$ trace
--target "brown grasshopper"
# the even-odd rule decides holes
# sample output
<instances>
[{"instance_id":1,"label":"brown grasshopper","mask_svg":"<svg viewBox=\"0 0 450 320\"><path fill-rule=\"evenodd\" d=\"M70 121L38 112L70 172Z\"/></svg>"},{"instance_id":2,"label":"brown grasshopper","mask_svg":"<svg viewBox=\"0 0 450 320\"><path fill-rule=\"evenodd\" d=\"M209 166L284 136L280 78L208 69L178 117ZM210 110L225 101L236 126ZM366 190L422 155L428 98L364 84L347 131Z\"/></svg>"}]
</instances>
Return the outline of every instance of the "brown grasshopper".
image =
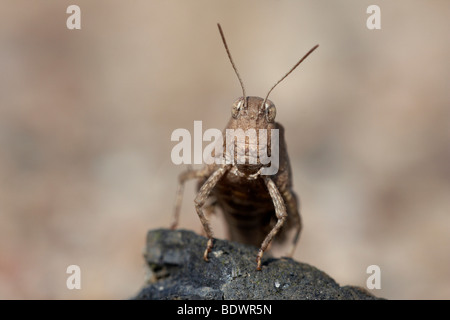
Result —
<instances>
[{"instance_id":1,"label":"brown grasshopper","mask_svg":"<svg viewBox=\"0 0 450 320\"><path fill-rule=\"evenodd\" d=\"M197 170L190 169L180 174L175 206L174 222L170 228L175 229L178 223L184 185L187 180L198 179L198 193L194 201L196 210L208 239L206 249L204 253L204 260L208 262L208 254L213 248L213 233L204 210L212 212L215 206L219 206L228 225L228 231L230 240L260 247L256 260L257 264L257 270L261 270L261 260L264 253L273 240L281 243L285 242L289 231L294 230L290 257L294 252L302 227L297 196L292 189L291 169L284 137L284 129L281 124L275 122L276 106L267 98L272 90L298 66L306 57L316 49L318 45L314 47L285 75L270 89L265 98L246 96L244 85L231 56L220 24L218 24L219 31L229 59L241 85L243 95L234 102L231 109L232 116L226 128L227 134L223 141L223 146L227 152L212 155L224 161L217 163L215 162ZM262 174L272 163L264 163L256 154L261 150L266 150L269 156L273 156L273 150L278 150L278 167L274 174ZM228 134L229 129L247 131L252 129L260 133L258 141L247 134L243 140ZM277 145L273 145L271 133L275 128L278 133ZM209 206L205 207L208 198L213 200ZM244 161L236 161L238 156L243 156ZM231 141L231 148L225 143Z\"/></svg>"}]
</instances>

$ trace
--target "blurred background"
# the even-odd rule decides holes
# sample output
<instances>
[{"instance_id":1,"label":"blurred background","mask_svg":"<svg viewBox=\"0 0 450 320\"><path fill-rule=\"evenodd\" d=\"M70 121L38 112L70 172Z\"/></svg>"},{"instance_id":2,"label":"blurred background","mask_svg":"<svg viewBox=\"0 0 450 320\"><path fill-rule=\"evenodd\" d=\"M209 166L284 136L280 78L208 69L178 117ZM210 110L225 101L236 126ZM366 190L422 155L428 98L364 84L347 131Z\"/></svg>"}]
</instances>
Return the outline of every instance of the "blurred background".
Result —
<instances>
[{"instance_id":1,"label":"blurred background","mask_svg":"<svg viewBox=\"0 0 450 320\"><path fill-rule=\"evenodd\" d=\"M224 49L215 23L220 22L249 95L261 96L315 44L321 46L270 95L277 108L277 120L284 125L293 173L294 188L301 198L304 229L294 258L320 268L342 285L366 286L367 266L375 264L381 268L381 290L371 290L375 295L392 299L450 299L450 80L449 59L450 1L380 1L345 0L341 1L170 1L124 0L30 1L1 1L0 6L0 299L127 299L137 293L145 281L143 252L147 230L170 226L178 174L186 168L171 163L171 132L179 127L193 131L194 120L203 120L203 129L224 128L230 116L231 104L242 92ZM185 191L180 227L200 232L201 226L193 205L195 183L191 182ZM66 8L72 3L81 7L81 30L66 29ZM73 263L81 267L81 290L66 289L66 268ZM373 3L381 7L381 30L366 29L367 7ZM212 223L218 237L225 235L219 218Z\"/></svg>"}]
</instances>

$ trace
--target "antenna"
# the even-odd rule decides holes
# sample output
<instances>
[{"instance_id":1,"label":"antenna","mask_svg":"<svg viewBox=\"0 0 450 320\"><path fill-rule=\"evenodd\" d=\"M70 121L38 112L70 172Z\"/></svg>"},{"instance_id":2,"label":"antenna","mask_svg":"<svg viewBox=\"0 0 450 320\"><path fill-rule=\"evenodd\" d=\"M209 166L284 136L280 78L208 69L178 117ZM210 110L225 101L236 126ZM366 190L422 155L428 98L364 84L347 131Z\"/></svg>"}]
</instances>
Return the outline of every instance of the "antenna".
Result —
<instances>
[{"instance_id":1,"label":"antenna","mask_svg":"<svg viewBox=\"0 0 450 320\"><path fill-rule=\"evenodd\" d=\"M316 45L311 49L291 68L289 72L288 72L278 81L277 81L269 91L266 96L263 102L263 106L264 106L269 96L269 95L276 86L282 81L292 72L296 69L298 65L310 55L319 45Z\"/></svg>"},{"instance_id":2,"label":"antenna","mask_svg":"<svg viewBox=\"0 0 450 320\"><path fill-rule=\"evenodd\" d=\"M226 42L224 34L221 27L219 23L216 25L218 25L219 31L224 45L230 61L235 72L238 78L242 89L244 101L244 110L246 107L246 103L247 105L246 99L247 101L246 97L244 85L242 80L235 65L228 47Z\"/></svg>"}]
</instances>

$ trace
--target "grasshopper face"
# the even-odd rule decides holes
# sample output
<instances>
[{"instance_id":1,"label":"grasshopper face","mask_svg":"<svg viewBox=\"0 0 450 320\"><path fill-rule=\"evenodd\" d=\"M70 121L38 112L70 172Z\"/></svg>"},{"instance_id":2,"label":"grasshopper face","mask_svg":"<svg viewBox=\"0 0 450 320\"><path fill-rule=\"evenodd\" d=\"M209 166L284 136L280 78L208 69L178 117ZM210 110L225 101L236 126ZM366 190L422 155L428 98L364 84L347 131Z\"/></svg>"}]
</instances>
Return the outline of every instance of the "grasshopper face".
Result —
<instances>
[{"instance_id":1,"label":"grasshopper face","mask_svg":"<svg viewBox=\"0 0 450 320\"><path fill-rule=\"evenodd\" d=\"M271 130L275 128L275 122L276 108L272 101L268 100L264 103L264 99L259 97L249 96L245 101L243 97L238 98L233 104L231 109L232 117L227 127L227 143L234 143L235 154L228 154L227 156L234 159L238 170L242 173L249 175L256 174L261 167L270 165L267 163L261 163L260 156L263 152L264 155L271 156Z\"/></svg>"}]
</instances>

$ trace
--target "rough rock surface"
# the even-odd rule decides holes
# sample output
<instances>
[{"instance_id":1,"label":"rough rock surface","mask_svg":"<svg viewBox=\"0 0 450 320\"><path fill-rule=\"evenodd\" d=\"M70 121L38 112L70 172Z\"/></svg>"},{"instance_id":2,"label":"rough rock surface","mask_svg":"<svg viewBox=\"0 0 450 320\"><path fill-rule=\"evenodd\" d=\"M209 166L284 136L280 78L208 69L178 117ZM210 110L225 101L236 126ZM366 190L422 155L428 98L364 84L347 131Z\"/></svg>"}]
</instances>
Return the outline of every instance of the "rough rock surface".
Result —
<instances>
[{"instance_id":1,"label":"rough rock surface","mask_svg":"<svg viewBox=\"0 0 450 320\"><path fill-rule=\"evenodd\" d=\"M255 259L258 249L253 247L218 239L215 240L213 249L209 256L209 262L203 261L203 254L206 244L206 239L190 231L158 229L147 232L147 246L144 254L149 271L148 281L144 287L134 299L214 299L218 300L247 299L378 299L362 288L350 286L340 286L328 275L314 267L304 263L300 263L288 258L276 259L264 256L262 271L257 271Z\"/></svg>"}]
</instances>

